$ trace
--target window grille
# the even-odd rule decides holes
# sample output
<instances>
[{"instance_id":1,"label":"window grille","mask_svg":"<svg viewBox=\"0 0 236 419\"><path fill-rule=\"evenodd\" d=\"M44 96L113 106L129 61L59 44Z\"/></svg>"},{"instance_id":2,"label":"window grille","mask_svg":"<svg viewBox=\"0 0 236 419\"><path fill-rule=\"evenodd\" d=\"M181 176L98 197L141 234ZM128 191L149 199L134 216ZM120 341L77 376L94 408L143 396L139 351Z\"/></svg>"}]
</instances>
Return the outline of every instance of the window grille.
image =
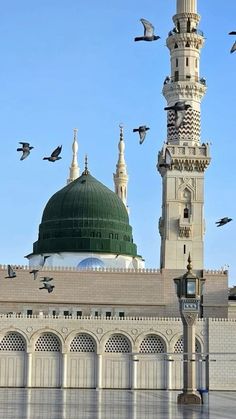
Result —
<instances>
[{"instance_id":1,"label":"window grille","mask_svg":"<svg viewBox=\"0 0 236 419\"><path fill-rule=\"evenodd\" d=\"M142 341L139 350L140 353L161 353L165 352L165 345L162 339L159 337L155 335L147 335Z\"/></svg>"},{"instance_id":2,"label":"window grille","mask_svg":"<svg viewBox=\"0 0 236 419\"><path fill-rule=\"evenodd\" d=\"M114 353L129 353L130 351L130 343L127 338L124 335L118 334L111 336L108 340L105 345L105 352Z\"/></svg>"},{"instance_id":3,"label":"window grille","mask_svg":"<svg viewBox=\"0 0 236 419\"><path fill-rule=\"evenodd\" d=\"M181 337L181 339L180 337L176 343L175 342L174 349L174 353L183 353L183 337ZM200 343L196 338L195 345L195 349L196 353L201 353L201 347Z\"/></svg>"},{"instance_id":4,"label":"window grille","mask_svg":"<svg viewBox=\"0 0 236 419\"><path fill-rule=\"evenodd\" d=\"M35 345L35 351L46 352L60 352L60 342L57 336L50 333L45 333L39 337Z\"/></svg>"},{"instance_id":5,"label":"window grille","mask_svg":"<svg viewBox=\"0 0 236 419\"><path fill-rule=\"evenodd\" d=\"M95 352L95 342L93 338L87 334L80 334L76 336L75 336L71 342L70 345L70 352Z\"/></svg>"},{"instance_id":6,"label":"window grille","mask_svg":"<svg viewBox=\"0 0 236 419\"><path fill-rule=\"evenodd\" d=\"M13 333L9 333L3 337L0 343L0 351L25 351L25 342L21 335L17 333L11 332Z\"/></svg>"}]
</instances>

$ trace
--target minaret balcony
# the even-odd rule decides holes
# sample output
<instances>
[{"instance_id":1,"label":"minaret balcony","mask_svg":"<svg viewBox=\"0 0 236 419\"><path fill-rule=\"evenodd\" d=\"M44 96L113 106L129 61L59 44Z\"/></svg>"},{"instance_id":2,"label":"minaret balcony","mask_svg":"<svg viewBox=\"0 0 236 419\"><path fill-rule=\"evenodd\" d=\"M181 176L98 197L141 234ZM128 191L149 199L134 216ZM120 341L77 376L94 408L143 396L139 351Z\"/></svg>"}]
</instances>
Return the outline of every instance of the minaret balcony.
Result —
<instances>
[{"instance_id":1,"label":"minaret balcony","mask_svg":"<svg viewBox=\"0 0 236 419\"><path fill-rule=\"evenodd\" d=\"M192 32L174 33L171 35L168 34L168 36L166 40L166 44L170 51L181 49L185 49L187 50L191 48L194 48L199 49L203 47L205 40L204 35L202 31L195 31L197 32Z\"/></svg>"}]
</instances>

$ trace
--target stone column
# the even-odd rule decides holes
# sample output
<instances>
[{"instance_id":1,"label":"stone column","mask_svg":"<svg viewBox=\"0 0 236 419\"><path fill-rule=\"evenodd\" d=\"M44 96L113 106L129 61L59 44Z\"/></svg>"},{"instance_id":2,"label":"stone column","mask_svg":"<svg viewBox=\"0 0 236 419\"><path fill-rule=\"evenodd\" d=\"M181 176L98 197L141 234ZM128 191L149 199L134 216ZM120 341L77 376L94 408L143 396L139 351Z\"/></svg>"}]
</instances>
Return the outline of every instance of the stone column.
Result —
<instances>
[{"instance_id":1,"label":"stone column","mask_svg":"<svg viewBox=\"0 0 236 419\"><path fill-rule=\"evenodd\" d=\"M27 370L26 383L26 387L29 388L32 386L32 353L28 352L27 355L27 367L26 372Z\"/></svg>"},{"instance_id":2,"label":"stone column","mask_svg":"<svg viewBox=\"0 0 236 419\"><path fill-rule=\"evenodd\" d=\"M139 359L138 361L137 355L131 355L132 369L132 376L131 389L133 390L137 389L137 371L138 365Z\"/></svg>"},{"instance_id":3,"label":"stone column","mask_svg":"<svg viewBox=\"0 0 236 419\"><path fill-rule=\"evenodd\" d=\"M102 354L97 354L97 384L96 388L98 389L102 389L103 388L102 385Z\"/></svg>"},{"instance_id":4,"label":"stone column","mask_svg":"<svg viewBox=\"0 0 236 419\"><path fill-rule=\"evenodd\" d=\"M68 358L68 354L66 353L62 353L62 366L61 383L61 387L63 388L67 388L67 370Z\"/></svg>"},{"instance_id":5,"label":"stone column","mask_svg":"<svg viewBox=\"0 0 236 419\"><path fill-rule=\"evenodd\" d=\"M166 388L167 390L171 390L172 388L172 369L173 359L171 355L167 355L166 360Z\"/></svg>"}]
</instances>

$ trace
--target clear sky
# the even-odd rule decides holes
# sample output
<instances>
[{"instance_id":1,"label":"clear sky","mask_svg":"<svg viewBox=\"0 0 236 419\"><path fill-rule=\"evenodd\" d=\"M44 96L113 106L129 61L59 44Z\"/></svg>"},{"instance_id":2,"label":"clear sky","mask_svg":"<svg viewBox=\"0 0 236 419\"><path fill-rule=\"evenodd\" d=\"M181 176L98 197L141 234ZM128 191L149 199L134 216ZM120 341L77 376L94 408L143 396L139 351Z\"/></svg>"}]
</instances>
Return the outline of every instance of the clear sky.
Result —
<instances>
[{"instance_id":1,"label":"clear sky","mask_svg":"<svg viewBox=\"0 0 236 419\"><path fill-rule=\"evenodd\" d=\"M165 44L168 31L173 28L172 18L176 9L176 0L85 0L10 0L1 2L0 23L0 111L1 119L0 130L2 150L0 157L1 182L0 229L1 250L0 263L28 264L24 256L32 252L32 244L37 239L38 229L43 209L51 195L65 185L72 156L73 128L78 127L79 147L79 165L83 168L84 154L88 153L90 173L113 190L113 175L118 156L119 124L123 122L126 147L126 159L129 174L128 199L130 210L130 219L139 253L146 259L146 267L158 268L160 241L157 225L161 212L161 178L156 169L157 154L166 139L166 114L163 109L166 103L161 93L164 78L170 73L169 52ZM231 284L236 284L236 236L235 193L236 167L235 163L236 81L236 54L229 53L235 37L228 36L228 32L236 29L236 0L228 0L224 2L199 0L198 8L202 18L199 27L204 31L206 43L201 56L201 75L207 79L208 91L202 103L202 142L211 142L212 162L205 174L205 214L206 224L205 247L205 268L217 270L228 263ZM133 43L134 36L142 35L141 16L153 23L161 39L152 43ZM29 158L22 162L16 148L22 139L30 141L35 148ZM142 147L138 143L138 137L131 132L133 128L146 123L151 128ZM54 164L41 160L61 144L63 145L62 159ZM225 215L235 219L223 228L216 228L215 221Z\"/></svg>"}]
</instances>

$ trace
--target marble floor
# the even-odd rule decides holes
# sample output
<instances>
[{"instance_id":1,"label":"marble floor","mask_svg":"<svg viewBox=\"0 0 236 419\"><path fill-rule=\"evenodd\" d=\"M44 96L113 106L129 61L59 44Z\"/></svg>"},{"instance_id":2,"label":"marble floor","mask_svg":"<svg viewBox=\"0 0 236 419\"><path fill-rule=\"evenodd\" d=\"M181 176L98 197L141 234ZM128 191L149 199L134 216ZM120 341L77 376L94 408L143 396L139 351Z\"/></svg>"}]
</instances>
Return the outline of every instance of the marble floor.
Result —
<instances>
[{"instance_id":1,"label":"marble floor","mask_svg":"<svg viewBox=\"0 0 236 419\"><path fill-rule=\"evenodd\" d=\"M209 396L209 403L201 406L178 406L176 402L177 392L159 391L99 390L86 390L34 389L2 389L0 391L0 419L155 419L197 419L201 418L206 419L235 419L236 415L236 392L211 392Z\"/></svg>"}]
</instances>

